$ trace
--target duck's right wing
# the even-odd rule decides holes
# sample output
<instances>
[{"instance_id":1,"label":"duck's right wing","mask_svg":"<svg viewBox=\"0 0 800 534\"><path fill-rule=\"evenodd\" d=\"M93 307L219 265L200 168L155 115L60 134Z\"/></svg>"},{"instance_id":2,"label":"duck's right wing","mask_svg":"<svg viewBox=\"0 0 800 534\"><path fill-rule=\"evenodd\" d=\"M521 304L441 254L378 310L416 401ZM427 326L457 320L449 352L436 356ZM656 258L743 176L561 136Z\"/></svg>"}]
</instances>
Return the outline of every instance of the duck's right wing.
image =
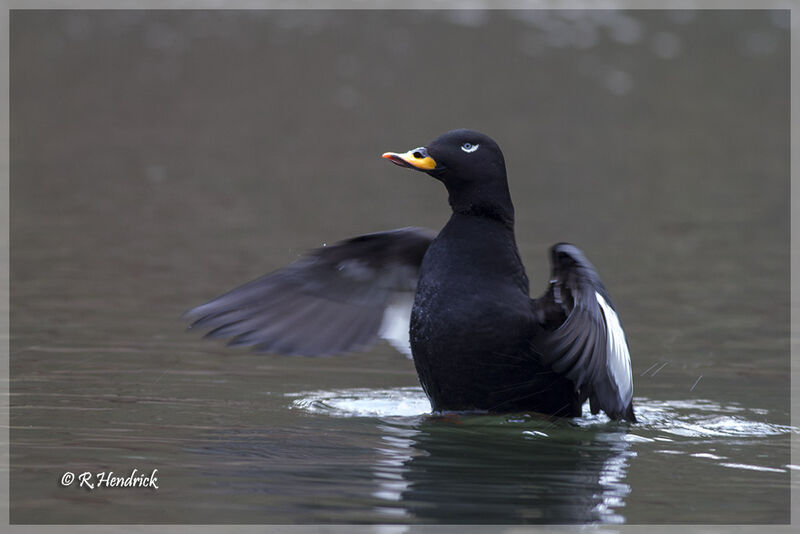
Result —
<instances>
[{"instance_id":1,"label":"duck's right wing","mask_svg":"<svg viewBox=\"0 0 800 534\"><path fill-rule=\"evenodd\" d=\"M405 228L363 235L314 250L288 266L243 285L187 312L186 317L192 320L191 328L208 330L207 337L230 338L229 345L250 346L256 351L313 356L332 355L366 349L382 337L388 340L399 350L411 356L408 339L410 314L422 259L435 235L433 231L421 228Z\"/></svg>"},{"instance_id":2,"label":"duck's right wing","mask_svg":"<svg viewBox=\"0 0 800 534\"><path fill-rule=\"evenodd\" d=\"M592 413L602 410L613 419L625 419L636 422L632 404L633 386L630 355L627 341L618 316L609 296L594 267L579 249L570 244L560 243L551 248L552 273L549 290L540 298L532 301L532 307L540 327L532 340L533 348L544 363L573 382L581 400L589 399Z\"/></svg>"}]
</instances>

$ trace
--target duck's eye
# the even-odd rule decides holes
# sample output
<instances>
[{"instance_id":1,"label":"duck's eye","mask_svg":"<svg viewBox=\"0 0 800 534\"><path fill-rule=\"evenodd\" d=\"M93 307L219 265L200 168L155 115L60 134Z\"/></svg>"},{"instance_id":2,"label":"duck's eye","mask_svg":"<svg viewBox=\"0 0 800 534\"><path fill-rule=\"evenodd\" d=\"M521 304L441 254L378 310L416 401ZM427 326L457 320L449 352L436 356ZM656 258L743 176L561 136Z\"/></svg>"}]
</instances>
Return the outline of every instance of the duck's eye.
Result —
<instances>
[{"instance_id":1,"label":"duck's eye","mask_svg":"<svg viewBox=\"0 0 800 534\"><path fill-rule=\"evenodd\" d=\"M479 148L479 144L463 143L465 144L461 145L461 149L465 152L470 153L475 151Z\"/></svg>"}]
</instances>

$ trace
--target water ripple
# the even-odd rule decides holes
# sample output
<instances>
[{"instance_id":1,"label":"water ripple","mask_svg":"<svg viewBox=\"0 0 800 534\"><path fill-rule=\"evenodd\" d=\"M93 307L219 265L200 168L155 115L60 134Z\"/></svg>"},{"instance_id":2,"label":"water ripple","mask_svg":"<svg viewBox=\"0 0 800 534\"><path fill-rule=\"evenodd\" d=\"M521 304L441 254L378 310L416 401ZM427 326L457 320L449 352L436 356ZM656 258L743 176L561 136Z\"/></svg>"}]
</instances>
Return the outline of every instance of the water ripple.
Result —
<instances>
[{"instance_id":1,"label":"water ripple","mask_svg":"<svg viewBox=\"0 0 800 534\"><path fill-rule=\"evenodd\" d=\"M297 397L292 403L292 408L301 409L311 413L318 413L341 417L407 417L423 415L429 413L431 409L430 403L421 388L415 387L403 387L383 390L360 388L330 391L319 391L303 392L286 394L290 397Z\"/></svg>"},{"instance_id":2,"label":"water ripple","mask_svg":"<svg viewBox=\"0 0 800 534\"><path fill-rule=\"evenodd\" d=\"M624 440L631 442L673 441L673 438L719 438L734 437L738 438L776 436L800 432L798 428L766 421L767 410L745 407L735 404L723 404L703 399L681 400L656 400L637 398L635 403L639 424L631 426ZM403 387L388 389L375 389L361 388L325 391L312 391L287 394L292 399L291 408L336 417L417 417L430 413L430 403L420 387ZM588 428L611 423L604 414L591 415L585 405L583 417L578 419L564 420L566 424ZM523 423L529 421L529 417L516 415L505 419L509 423ZM546 436L546 432L525 430L527 436Z\"/></svg>"}]
</instances>

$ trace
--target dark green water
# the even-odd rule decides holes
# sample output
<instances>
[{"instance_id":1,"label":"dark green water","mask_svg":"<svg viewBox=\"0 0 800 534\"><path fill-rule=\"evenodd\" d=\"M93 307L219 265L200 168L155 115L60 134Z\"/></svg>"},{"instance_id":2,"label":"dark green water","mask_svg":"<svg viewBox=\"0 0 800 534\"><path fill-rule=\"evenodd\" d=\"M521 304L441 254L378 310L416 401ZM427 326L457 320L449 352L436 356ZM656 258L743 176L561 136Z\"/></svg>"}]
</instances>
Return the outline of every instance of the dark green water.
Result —
<instances>
[{"instance_id":1,"label":"dark green water","mask_svg":"<svg viewBox=\"0 0 800 534\"><path fill-rule=\"evenodd\" d=\"M789 382L789 23L787 12L531 12L342 11L338 12L14 12L11 16L11 521L17 523L787 523L789 516L790 461ZM547 422L522 414L504 417L430 418L411 362L383 343L365 354L321 360L254 355L198 339L178 318L184 310L296 258L304 250L357 234L410 225L439 228L449 216L441 184L381 161L380 153L425 144L443 131L468 126L491 134L504 149L517 216L517 237L535 294L547 287L546 247L557 241L572 241L585 250L604 278L625 326L632 353L638 426L613 425L603 417ZM126 475L158 469L159 489L61 487L62 474L109 471Z\"/></svg>"}]
</instances>

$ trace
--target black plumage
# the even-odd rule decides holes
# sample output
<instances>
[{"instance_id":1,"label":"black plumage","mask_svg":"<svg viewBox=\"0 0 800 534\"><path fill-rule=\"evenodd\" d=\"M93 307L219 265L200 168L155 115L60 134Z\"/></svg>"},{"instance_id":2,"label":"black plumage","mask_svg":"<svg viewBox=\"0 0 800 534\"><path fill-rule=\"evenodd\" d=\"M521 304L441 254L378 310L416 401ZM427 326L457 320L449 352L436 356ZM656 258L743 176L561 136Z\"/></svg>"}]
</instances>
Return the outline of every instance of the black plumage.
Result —
<instances>
[{"instance_id":1,"label":"black plumage","mask_svg":"<svg viewBox=\"0 0 800 534\"><path fill-rule=\"evenodd\" d=\"M207 337L230 338L229 345L254 347L258 351L295 355L322 356L356 351L369 347L377 341L385 309L395 303L414 296L420 262L436 233L422 228L405 228L396 230L363 235L315 250L283 269L256 279L187 312L187 316L195 319L191 326L208 330Z\"/></svg>"},{"instance_id":2,"label":"black plumage","mask_svg":"<svg viewBox=\"0 0 800 534\"><path fill-rule=\"evenodd\" d=\"M453 214L441 232L410 228L368 234L315 250L289 266L244 285L188 312L193 327L209 330L207 336L231 339L229 344L255 347L257 351L318 356L364 350L383 336L406 353L409 346L422 385L435 411L532 411L561 416L578 416L587 398L594 414L602 410L612 418L635 421L632 400L632 376L627 342L611 300L596 270L577 247L562 242L551 248L552 273L547 291L538 299L529 298L528 279L517 249L514 233L514 211L509 192L502 152L492 139L472 130L454 130L419 148L400 154L387 152L384 157L401 166L422 170L445 184Z\"/></svg>"}]
</instances>

